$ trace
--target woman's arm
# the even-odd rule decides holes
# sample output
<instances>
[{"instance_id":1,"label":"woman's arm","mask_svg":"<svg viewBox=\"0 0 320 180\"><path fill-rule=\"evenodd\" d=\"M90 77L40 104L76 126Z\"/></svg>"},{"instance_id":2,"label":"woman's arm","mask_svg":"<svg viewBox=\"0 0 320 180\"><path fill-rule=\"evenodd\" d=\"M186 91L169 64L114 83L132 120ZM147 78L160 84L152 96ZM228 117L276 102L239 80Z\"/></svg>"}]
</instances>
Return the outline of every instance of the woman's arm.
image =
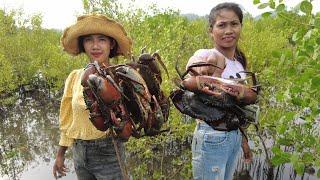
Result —
<instances>
[{"instance_id":1,"label":"woman's arm","mask_svg":"<svg viewBox=\"0 0 320 180\"><path fill-rule=\"evenodd\" d=\"M69 147L63 146L59 146L58 152L57 153L55 162L53 168L53 174L56 179L62 176L65 176L68 170L69 169L65 166L64 162L65 158L65 153L68 148Z\"/></svg>"},{"instance_id":2,"label":"woman's arm","mask_svg":"<svg viewBox=\"0 0 320 180\"><path fill-rule=\"evenodd\" d=\"M241 146L243 151L244 157L244 162L247 163L251 163L253 158L253 155L250 148L248 144L248 142L245 136L243 135L242 139L242 143Z\"/></svg>"},{"instance_id":3,"label":"woman's arm","mask_svg":"<svg viewBox=\"0 0 320 180\"><path fill-rule=\"evenodd\" d=\"M56 155L56 159L53 168L53 174L56 179L62 176L65 176L68 170L66 167L64 163L66 150L68 149L68 146L71 146L74 140L66 136L66 132L70 126L72 122L72 92L74 81L76 75L76 71L72 71L66 80L63 94L60 106L59 123L60 134L60 138L58 151Z\"/></svg>"}]
</instances>

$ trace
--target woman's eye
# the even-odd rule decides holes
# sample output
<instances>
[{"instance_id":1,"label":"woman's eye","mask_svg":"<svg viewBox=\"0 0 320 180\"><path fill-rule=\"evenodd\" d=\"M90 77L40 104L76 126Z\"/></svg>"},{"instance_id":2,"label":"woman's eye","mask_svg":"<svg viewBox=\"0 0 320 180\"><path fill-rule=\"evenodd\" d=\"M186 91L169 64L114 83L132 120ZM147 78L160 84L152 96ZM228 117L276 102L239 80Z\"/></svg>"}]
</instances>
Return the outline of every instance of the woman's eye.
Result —
<instances>
[{"instance_id":1,"label":"woman's eye","mask_svg":"<svg viewBox=\"0 0 320 180\"><path fill-rule=\"evenodd\" d=\"M235 26L237 26L241 23L235 22L234 22L230 25Z\"/></svg>"},{"instance_id":2,"label":"woman's eye","mask_svg":"<svg viewBox=\"0 0 320 180\"><path fill-rule=\"evenodd\" d=\"M221 28L225 27L225 24L219 24L217 25L220 29Z\"/></svg>"},{"instance_id":3,"label":"woman's eye","mask_svg":"<svg viewBox=\"0 0 320 180\"><path fill-rule=\"evenodd\" d=\"M102 41L106 41L108 39L104 38L101 38L98 40Z\"/></svg>"},{"instance_id":4,"label":"woman's eye","mask_svg":"<svg viewBox=\"0 0 320 180\"><path fill-rule=\"evenodd\" d=\"M91 38L84 38L84 40L82 41L86 42L90 42L91 40Z\"/></svg>"}]
</instances>

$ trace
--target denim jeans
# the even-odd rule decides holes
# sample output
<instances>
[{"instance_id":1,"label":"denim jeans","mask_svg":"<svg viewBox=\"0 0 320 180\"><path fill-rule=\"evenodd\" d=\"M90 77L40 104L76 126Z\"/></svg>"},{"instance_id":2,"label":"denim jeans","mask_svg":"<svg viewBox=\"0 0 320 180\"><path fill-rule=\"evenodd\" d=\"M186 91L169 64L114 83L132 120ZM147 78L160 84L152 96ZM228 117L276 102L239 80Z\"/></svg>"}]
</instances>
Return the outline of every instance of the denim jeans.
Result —
<instances>
[{"instance_id":1,"label":"denim jeans","mask_svg":"<svg viewBox=\"0 0 320 180\"><path fill-rule=\"evenodd\" d=\"M74 165L77 176L79 180L104 180L123 179L120 167L115 151L114 146L112 142L112 138L110 137L94 140L75 140L73 147L73 155ZM116 140L120 155L122 160L125 161L125 155L124 146L122 142Z\"/></svg>"},{"instance_id":2,"label":"denim jeans","mask_svg":"<svg viewBox=\"0 0 320 180\"><path fill-rule=\"evenodd\" d=\"M196 127L194 133L192 144L192 160L193 178L196 180L231 180L233 177L237 156L241 146L242 136L240 130L226 131L219 131L215 130L210 126L203 122L200 123L198 122Z\"/></svg>"}]
</instances>

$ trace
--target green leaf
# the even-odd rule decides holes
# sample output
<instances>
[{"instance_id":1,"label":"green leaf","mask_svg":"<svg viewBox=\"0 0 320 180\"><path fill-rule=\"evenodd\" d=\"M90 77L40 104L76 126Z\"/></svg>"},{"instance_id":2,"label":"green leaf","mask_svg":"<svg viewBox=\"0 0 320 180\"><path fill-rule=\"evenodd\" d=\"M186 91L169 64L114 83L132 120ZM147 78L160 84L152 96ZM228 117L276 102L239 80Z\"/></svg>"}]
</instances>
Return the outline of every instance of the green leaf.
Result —
<instances>
[{"instance_id":1,"label":"green leaf","mask_svg":"<svg viewBox=\"0 0 320 180\"><path fill-rule=\"evenodd\" d=\"M298 75L297 74L296 68L292 67L290 67L287 72L288 76L291 77ZM295 90L299 90L298 91L299 93L301 91L300 87L299 89L296 89L299 87L292 87L291 90L291 92ZM297 93L296 91L294 92Z\"/></svg>"},{"instance_id":2,"label":"green leaf","mask_svg":"<svg viewBox=\"0 0 320 180\"><path fill-rule=\"evenodd\" d=\"M312 8L313 8L312 4L308 1L304 0L306 1L301 2L300 6L300 10L305 13L307 14L311 14Z\"/></svg>"},{"instance_id":3,"label":"green leaf","mask_svg":"<svg viewBox=\"0 0 320 180\"><path fill-rule=\"evenodd\" d=\"M255 5L260 3L260 0L253 0L253 4Z\"/></svg>"},{"instance_id":4,"label":"green leaf","mask_svg":"<svg viewBox=\"0 0 320 180\"><path fill-rule=\"evenodd\" d=\"M295 32L292 37L292 41L296 42L296 41L300 39L302 37L300 37L298 32Z\"/></svg>"},{"instance_id":5,"label":"green leaf","mask_svg":"<svg viewBox=\"0 0 320 180\"><path fill-rule=\"evenodd\" d=\"M302 175L304 172L305 167L304 163L300 162L299 162L295 164L293 164L294 168L296 171L298 175Z\"/></svg>"},{"instance_id":6,"label":"green leaf","mask_svg":"<svg viewBox=\"0 0 320 180\"><path fill-rule=\"evenodd\" d=\"M264 12L261 16L264 18L266 18L270 16L271 15L273 14L270 12Z\"/></svg>"},{"instance_id":7,"label":"green leaf","mask_svg":"<svg viewBox=\"0 0 320 180\"><path fill-rule=\"evenodd\" d=\"M269 7L273 9L275 9L275 4L274 0L269 0Z\"/></svg>"},{"instance_id":8,"label":"green leaf","mask_svg":"<svg viewBox=\"0 0 320 180\"><path fill-rule=\"evenodd\" d=\"M320 77L313 77L311 81L312 85L310 86L315 89L320 89Z\"/></svg>"},{"instance_id":9,"label":"green leaf","mask_svg":"<svg viewBox=\"0 0 320 180\"><path fill-rule=\"evenodd\" d=\"M281 145L289 146L293 145L293 141L289 139L285 138L280 138L276 141Z\"/></svg>"},{"instance_id":10,"label":"green leaf","mask_svg":"<svg viewBox=\"0 0 320 180\"><path fill-rule=\"evenodd\" d=\"M281 124L277 126L276 129L277 133L282 134L284 134L287 129L287 126L282 124Z\"/></svg>"},{"instance_id":11,"label":"green leaf","mask_svg":"<svg viewBox=\"0 0 320 180\"><path fill-rule=\"evenodd\" d=\"M295 112L287 112L285 115L285 119L289 121L293 119L295 115Z\"/></svg>"},{"instance_id":12,"label":"green leaf","mask_svg":"<svg viewBox=\"0 0 320 180\"><path fill-rule=\"evenodd\" d=\"M314 20L314 24L316 28L320 29L320 17L316 17Z\"/></svg>"},{"instance_id":13,"label":"green leaf","mask_svg":"<svg viewBox=\"0 0 320 180\"><path fill-rule=\"evenodd\" d=\"M312 29L308 30L305 34L303 38L304 38L304 40L310 39L311 38L314 31L315 30Z\"/></svg>"},{"instance_id":14,"label":"green leaf","mask_svg":"<svg viewBox=\"0 0 320 180\"><path fill-rule=\"evenodd\" d=\"M89 9L89 4L88 0L82 0L83 5L85 10Z\"/></svg>"},{"instance_id":15,"label":"green leaf","mask_svg":"<svg viewBox=\"0 0 320 180\"><path fill-rule=\"evenodd\" d=\"M320 159L316 159L315 163L314 164L315 166L320 167Z\"/></svg>"},{"instance_id":16,"label":"green leaf","mask_svg":"<svg viewBox=\"0 0 320 180\"><path fill-rule=\"evenodd\" d=\"M305 71L304 73L300 75L300 80L304 81L302 82L307 82L315 75L310 71Z\"/></svg>"},{"instance_id":17,"label":"green leaf","mask_svg":"<svg viewBox=\"0 0 320 180\"><path fill-rule=\"evenodd\" d=\"M305 161L306 165L307 163L311 163L314 162L314 155L309 152L305 152L306 153L303 153L302 157L304 163Z\"/></svg>"},{"instance_id":18,"label":"green leaf","mask_svg":"<svg viewBox=\"0 0 320 180\"><path fill-rule=\"evenodd\" d=\"M278 12L284 11L286 7L285 6L284 4L279 4L276 9L277 13Z\"/></svg>"},{"instance_id":19,"label":"green leaf","mask_svg":"<svg viewBox=\"0 0 320 180\"><path fill-rule=\"evenodd\" d=\"M284 98L284 94L282 92L278 92L276 95L276 100L278 101L282 101Z\"/></svg>"},{"instance_id":20,"label":"green leaf","mask_svg":"<svg viewBox=\"0 0 320 180\"><path fill-rule=\"evenodd\" d=\"M298 97L293 97L291 101L294 105L301 106L302 102L302 99Z\"/></svg>"},{"instance_id":21,"label":"green leaf","mask_svg":"<svg viewBox=\"0 0 320 180\"><path fill-rule=\"evenodd\" d=\"M320 44L320 38L319 36L316 40L316 42L319 46ZM320 30L320 27L319 28Z\"/></svg>"},{"instance_id":22,"label":"green leaf","mask_svg":"<svg viewBox=\"0 0 320 180\"><path fill-rule=\"evenodd\" d=\"M276 50L272 51L272 56L276 58L280 58L281 56L281 52L279 50Z\"/></svg>"},{"instance_id":23,"label":"green leaf","mask_svg":"<svg viewBox=\"0 0 320 180\"><path fill-rule=\"evenodd\" d=\"M297 60L298 63L302 63L309 60L309 58L305 56L298 56L296 60Z\"/></svg>"},{"instance_id":24,"label":"green leaf","mask_svg":"<svg viewBox=\"0 0 320 180\"><path fill-rule=\"evenodd\" d=\"M298 55L296 56L303 56L307 59L305 60L308 60L308 55L306 51L304 50L306 49L299 49L301 50L297 50L296 54Z\"/></svg>"},{"instance_id":25,"label":"green leaf","mask_svg":"<svg viewBox=\"0 0 320 180\"><path fill-rule=\"evenodd\" d=\"M297 153L293 153L290 159L290 161L293 163L291 164L295 164L298 163L299 159L299 155Z\"/></svg>"},{"instance_id":26,"label":"green leaf","mask_svg":"<svg viewBox=\"0 0 320 180\"><path fill-rule=\"evenodd\" d=\"M279 155L275 155L272 159L272 161L271 159L273 165L277 166L282 164L290 162L291 155L290 154L286 152L283 152Z\"/></svg>"},{"instance_id":27,"label":"green leaf","mask_svg":"<svg viewBox=\"0 0 320 180\"><path fill-rule=\"evenodd\" d=\"M273 146L271 150L274 154L280 154L282 152L279 146Z\"/></svg>"},{"instance_id":28,"label":"green leaf","mask_svg":"<svg viewBox=\"0 0 320 180\"><path fill-rule=\"evenodd\" d=\"M314 46L311 45L307 45L306 47L305 45L306 52L310 54L314 54L313 53L315 49L314 50Z\"/></svg>"},{"instance_id":29,"label":"green leaf","mask_svg":"<svg viewBox=\"0 0 320 180\"><path fill-rule=\"evenodd\" d=\"M292 59L293 57L293 55L292 50L288 49L286 49L283 54L285 55L286 59Z\"/></svg>"},{"instance_id":30,"label":"green leaf","mask_svg":"<svg viewBox=\"0 0 320 180\"><path fill-rule=\"evenodd\" d=\"M316 151L319 155L320 153L320 144L317 144L316 149ZM319 161L319 165L317 166L320 166L320 158Z\"/></svg>"},{"instance_id":31,"label":"green leaf","mask_svg":"<svg viewBox=\"0 0 320 180\"><path fill-rule=\"evenodd\" d=\"M269 6L269 3L263 3L259 5L258 8L259 9L263 9Z\"/></svg>"},{"instance_id":32,"label":"green leaf","mask_svg":"<svg viewBox=\"0 0 320 180\"><path fill-rule=\"evenodd\" d=\"M317 177L319 177L320 179L320 168L317 172Z\"/></svg>"},{"instance_id":33,"label":"green leaf","mask_svg":"<svg viewBox=\"0 0 320 180\"><path fill-rule=\"evenodd\" d=\"M301 86L294 86L290 88L290 93L294 94L292 95L297 94L302 92L302 90ZM295 70L294 72L295 72L293 75L293 76L297 74Z\"/></svg>"}]
</instances>

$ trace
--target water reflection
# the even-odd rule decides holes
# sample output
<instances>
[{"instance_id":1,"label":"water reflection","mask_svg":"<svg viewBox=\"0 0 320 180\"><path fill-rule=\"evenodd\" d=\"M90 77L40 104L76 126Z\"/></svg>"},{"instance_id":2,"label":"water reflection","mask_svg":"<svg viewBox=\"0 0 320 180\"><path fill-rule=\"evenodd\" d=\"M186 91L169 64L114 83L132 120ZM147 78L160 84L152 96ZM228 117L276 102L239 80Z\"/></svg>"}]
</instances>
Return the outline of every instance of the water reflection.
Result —
<instances>
[{"instance_id":1,"label":"water reflection","mask_svg":"<svg viewBox=\"0 0 320 180\"><path fill-rule=\"evenodd\" d=\"M0 112L1 114L0 133L0 179L27 179L54 179L52 175L52 166L53 164L59 137L58 124L58 119L59 101L53 101L47 102L37 99L28 99L23 102L19 101L14 105L10 107L2 107ZM130 174L137 179L191 179L191 155L190 146L192 138L191 136L181 142L174 139L170 139L161 147L154 147L156 158L149 158L148 161L136 158L135 154L128 154L128 165L130 170ZM235 179L258 179L256 180L271 179L283 180L292 179L306 179L313 180L317 179L315 175L306 174L302 177L297 176L294 172L290 164L285 164L279 167L272 169L266 164L263 156L256 156L252 164L248 165L244 164L240 157L238 161ZM71 171L66 175L68 176L61 178L71 180L76 178L69 152L66 162ZM138 166L140 161L142 166Z\"/></svg>"},{"instance_id":2,"label":"water reflection","mask_svg":"<svg viewBox=\"0 0 320 180\"><path fill-rule=\"evenodd\" d=\"M264 158L260 156L253 158L253 163L249 164L249 165L244 163L240 156L239 160L238 158L237 170L235 174L235 179L240 180L316 180L318 179L314 173L312 174L304 173L304 175L302 176L298 176L295 172L292 166L292 165L287 163L280 166L274 168L270 168L270 167L266 162Z\"/></svg>"},{"instance_id":3,"label":"water reflection","mask_svg":"<svg viewBox=\"0 0 320 180\"><path fill-rule=\"evenodd\" d=\"M4 108L2 116L4 117L0 125L0 129L1 133L0 138L0 145L1 157L0 162L1 168L0 172L3 179L25 179L22 174L35 168L36 167L41 167L52 162L58 141L58 122L57 113L58 107L57 103L50 102L44 103L43 100L31 99L23 101L19 101L13 106ZM52 177L51 167L47 177Z\"/></svg>"}]
</instances>

